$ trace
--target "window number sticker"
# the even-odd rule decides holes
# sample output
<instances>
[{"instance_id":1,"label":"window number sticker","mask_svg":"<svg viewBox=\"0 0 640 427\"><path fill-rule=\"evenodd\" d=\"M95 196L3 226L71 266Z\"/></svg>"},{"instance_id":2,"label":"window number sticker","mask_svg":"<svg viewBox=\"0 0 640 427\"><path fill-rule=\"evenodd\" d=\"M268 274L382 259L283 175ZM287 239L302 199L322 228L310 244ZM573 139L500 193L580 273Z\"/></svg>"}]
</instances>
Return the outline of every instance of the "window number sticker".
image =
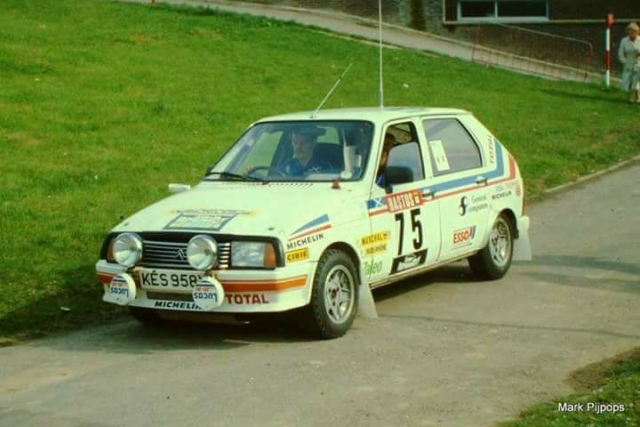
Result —
<instances>
[{"instance_id":1,"label":"window number sticker","mask_svg":"<svg viewBox=\"0 0 640 427\"><path fill-rule=\"evenodd\" d=\"M436 167L439 171L448 171L450 168L443 145L441 140L430 140L429 142L433 156L435 161Z\"/></svg>"}]
</instances>

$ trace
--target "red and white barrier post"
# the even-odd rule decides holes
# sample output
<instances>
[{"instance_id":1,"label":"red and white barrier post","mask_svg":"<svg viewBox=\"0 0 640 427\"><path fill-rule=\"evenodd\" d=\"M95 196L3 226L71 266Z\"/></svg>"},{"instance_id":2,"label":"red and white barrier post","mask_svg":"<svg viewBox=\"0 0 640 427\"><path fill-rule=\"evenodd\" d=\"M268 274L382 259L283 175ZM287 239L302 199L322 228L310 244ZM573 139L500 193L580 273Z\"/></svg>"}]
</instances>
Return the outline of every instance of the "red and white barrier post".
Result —
<instances>
[{"instance_id":1,"label":"red and white barrier post","mask_svg":"<svg viewBox=\"0 0 640 427\"><path fill-rule=\"evenodd\" d=\"M605 35L605 65L606 69L605 74L605 85L607 88L610 87L611 70L611 28L614 22L614 14L608 14L607 16L606 23L607 27Z\"/></svg>"}]
</instances>

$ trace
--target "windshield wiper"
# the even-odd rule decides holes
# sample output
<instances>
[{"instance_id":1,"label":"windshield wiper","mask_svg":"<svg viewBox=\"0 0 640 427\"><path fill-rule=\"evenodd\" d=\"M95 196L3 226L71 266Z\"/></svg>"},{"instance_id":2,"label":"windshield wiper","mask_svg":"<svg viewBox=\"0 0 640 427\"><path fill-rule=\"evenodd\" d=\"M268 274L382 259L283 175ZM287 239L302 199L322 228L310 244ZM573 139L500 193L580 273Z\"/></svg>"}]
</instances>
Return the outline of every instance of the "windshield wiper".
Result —
<instances>
[{"instance_id":1,"label":"windshield wiper","mask_svg":"<svg viewBox=\"0 0 640 427\"><path fill-rule=\"evenodd\" d=\"M222 177L233 178L245 181L255 181L266 182L265 179L259 177L251 176L247 176L239 174L228 172L224 171L226 172L211 172L206 175L206 177L213 176L211 175L216 175Z\"/></svg>"}]
</instances>

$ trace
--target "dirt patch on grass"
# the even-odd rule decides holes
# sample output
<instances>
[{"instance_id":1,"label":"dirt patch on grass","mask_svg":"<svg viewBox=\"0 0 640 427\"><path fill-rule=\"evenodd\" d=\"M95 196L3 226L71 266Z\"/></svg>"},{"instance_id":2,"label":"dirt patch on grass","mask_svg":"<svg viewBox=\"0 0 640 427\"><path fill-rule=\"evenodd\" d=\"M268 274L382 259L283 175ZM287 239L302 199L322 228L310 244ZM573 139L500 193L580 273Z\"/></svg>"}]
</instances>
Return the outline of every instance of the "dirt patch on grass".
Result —
<instances>
[{"instance_id":1,"label":"dirt patch on grass","mask_svg":"<svg viewBox=\"0 0 640 427\"><path fill-rule=\"evenodd\" d=\"M567 380L568 384L572 386L576 392L581 393L589 392L600 387L611 377L620 372L623 364L629 363L640 364L640 346L629 351L601 361L591 364L572 372Z\"/></svg>"},{"instance_id":2,"label":"dirt patch on grass","mask_svg":"<svg viewBox=\"0 0 640 427\"><path fill-rule=\"evenodd\" d=\"M41 145L41 141L25 132L10 132L4 134L4 138L11 142L23 144L29 147L37 147Z\"/></svg>"}]
</instances>

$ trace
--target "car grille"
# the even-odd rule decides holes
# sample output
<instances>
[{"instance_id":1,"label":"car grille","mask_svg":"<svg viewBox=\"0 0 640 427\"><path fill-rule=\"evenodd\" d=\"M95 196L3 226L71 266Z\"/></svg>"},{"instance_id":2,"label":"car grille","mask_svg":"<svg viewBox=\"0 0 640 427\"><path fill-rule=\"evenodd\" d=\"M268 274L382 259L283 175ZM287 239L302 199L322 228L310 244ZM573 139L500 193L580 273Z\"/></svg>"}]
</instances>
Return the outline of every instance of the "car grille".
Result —
<instances>
[{"instance_id":1,"label":"car grille","mask_svg":"<svg viewBox=\"0 0 640 427\"><path fill-rule=\"evenodd\" d=\"M143 249L143 255L138 265L145 267L177 269L191 269L186 257L187 247L188 243L176 242L167 242L144 240ZM218 243L218 269L225 269L229 268L230 258L230 243Z\"/></svg>"}]
</instances>

